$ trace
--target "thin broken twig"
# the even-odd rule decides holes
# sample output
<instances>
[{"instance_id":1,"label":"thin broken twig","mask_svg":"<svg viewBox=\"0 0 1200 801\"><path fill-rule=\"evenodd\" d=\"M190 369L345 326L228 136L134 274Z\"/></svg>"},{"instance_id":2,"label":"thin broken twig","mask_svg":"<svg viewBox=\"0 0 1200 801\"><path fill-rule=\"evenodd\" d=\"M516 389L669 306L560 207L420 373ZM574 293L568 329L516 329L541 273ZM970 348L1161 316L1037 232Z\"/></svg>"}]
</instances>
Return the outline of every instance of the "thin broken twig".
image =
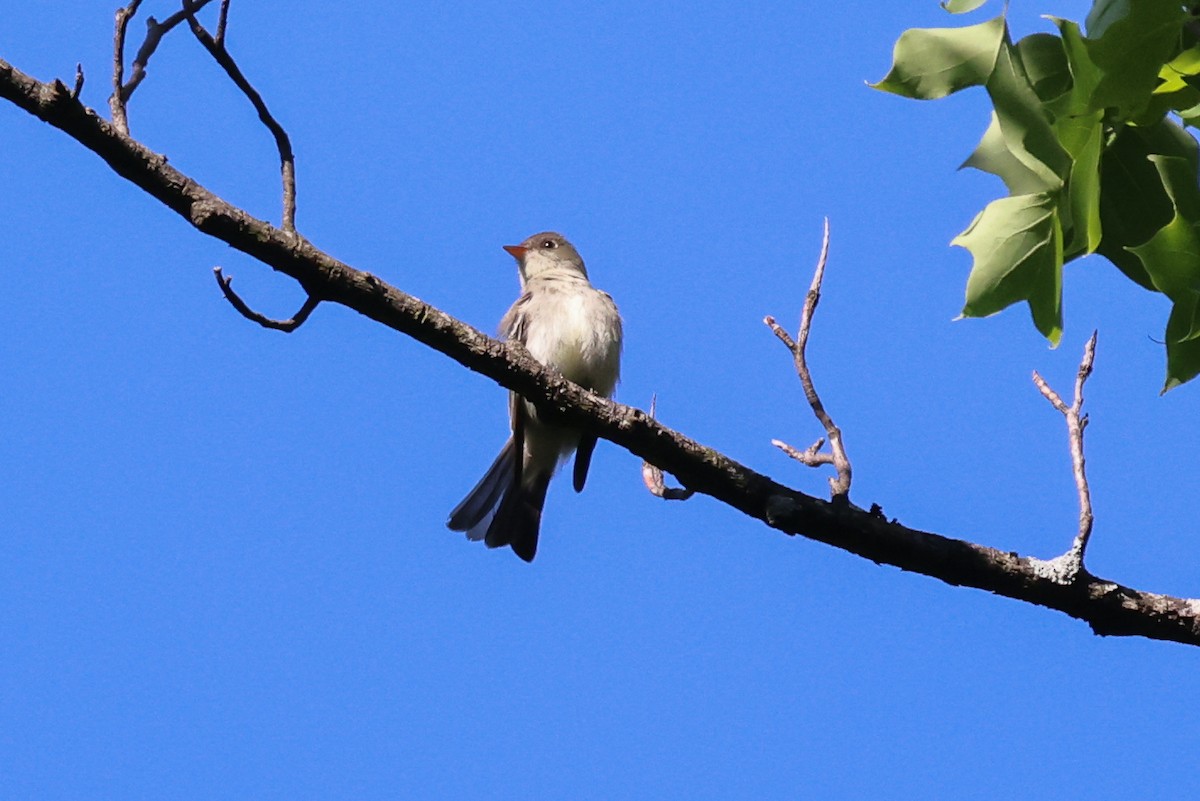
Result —
<instances>
[{"instance_id":1,"label":"thin broken twig","mask_svg":"<svg viewBox=\"0 0 1200 801\"><path fill-rule=\"evenodd\" d=\"M266 328L291 333L303 324L319 304L321 299L310 293L301 308L288 320L276 320L265 316L253 310L236 293L231 287L232 277L223 274L222 270L219 266L214 268L214 274L224 296L233 307L244 317Z\"/></svg>"},{"instance_id":2,"label":"thin broken twig","mask_svg":"<svg viewBox=\"0 0 1200 801\"><path fill-rule=\"evenodd\" d=\"M665 500L677 500L684 501L693 496L694 490L683 488L674 488L665 486L664 475L662 470L648 461L643 461L642 468L643 482L652 495ZM656 393L652 398L649 411L649 418L654 419L656 411Z\"/></svg>"}]
</instances>

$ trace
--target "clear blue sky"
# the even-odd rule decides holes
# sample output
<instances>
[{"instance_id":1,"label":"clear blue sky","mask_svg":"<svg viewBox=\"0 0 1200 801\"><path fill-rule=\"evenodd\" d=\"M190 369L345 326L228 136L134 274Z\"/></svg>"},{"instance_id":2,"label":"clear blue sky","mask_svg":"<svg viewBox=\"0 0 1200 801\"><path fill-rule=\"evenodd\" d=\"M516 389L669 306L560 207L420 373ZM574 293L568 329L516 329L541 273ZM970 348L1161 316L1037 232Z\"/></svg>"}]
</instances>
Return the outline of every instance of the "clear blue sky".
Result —
<instances>
[{"instance_id":1,"label":"clear blue sky","mask_svg":"<svg viewBox=\"0 0 1200 801\"><path fill-rule=\"evenodd\" d=\"M645 493L634 456L602 442L584 495L553 485L534 565L445 531L445 517L505 440L505 393L491 382L346 309L326 305L290 337L242 321L219 296L210 269L219 263L258 309L287 317L302 299L294 283L197 233L64 136L8 105L0 105L0 370L0 798L315 798L1194 798L1200 650L1136 639L1101 639L1063 615L873 564L769 529L704 497L668 505ZM827 404L843 427L856 469L854 498L916 527L1048 557L1068 547L1077 515L1063 423L1028 381L1033 368L1066 391L1088 334L1101 329L1087 443L1097 518L1090 568L1141 589L1200 596L1200 551L1194 515L1197 385L1160 397L1166 305L1096 259L1067 268L1064 345L1051 352L1020 307L988 320L956 322L970 257L946 244L1002 186L992 177L955 171L987 124L985 98L971 94L925 105L870 91L903 28L954 22L933 3L505 4L237 3L229 44L291 134L298 154L299 228L320 247L489 332L516 294L515 269L500 246L553 227L577 243L596 283L616 297L628 326L622 402L645 406L655 391L664 422L796 488L823 495L826 477L791 463L768 444L775 436L804 447L817 436L785 352L760 322L767 313L794 324L828 214L834 246L810 356ZM278 221L277 169L269 137L187 32L166 39L130 109L133 133L205 185L260 217ZM0 55L43 80L86 69L85 102L107 106L113 2L11 3L0 26ZM1082 18L1087 2L1016 3L1018 34L1044 27L1036 12ZM165 17L174 6L147 1L146 11Z\"/></svg>"}]
</instances>

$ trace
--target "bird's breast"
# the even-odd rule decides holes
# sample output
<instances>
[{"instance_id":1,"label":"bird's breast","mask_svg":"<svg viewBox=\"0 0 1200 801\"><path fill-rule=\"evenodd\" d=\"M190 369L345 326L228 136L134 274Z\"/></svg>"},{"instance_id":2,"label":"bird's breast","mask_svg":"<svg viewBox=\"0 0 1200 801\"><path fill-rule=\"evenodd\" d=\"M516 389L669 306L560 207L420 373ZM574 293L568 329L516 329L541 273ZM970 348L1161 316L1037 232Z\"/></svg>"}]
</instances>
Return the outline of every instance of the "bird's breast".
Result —
<instances>
[{"instance_id":1,"label":"bird's breast","mask_svg":"<svg viewBox=\"0 0 1200 801\"><path fill-rule=\"evenodd\" d=\"M620 324L614 307L604 295L590 288L586 291L548 293L539 301L539 308L533 310L526 346L534 358L556 369L569 379L603 394L611 394L617 379L620 348Z\"/></svg>"}]
</instances>

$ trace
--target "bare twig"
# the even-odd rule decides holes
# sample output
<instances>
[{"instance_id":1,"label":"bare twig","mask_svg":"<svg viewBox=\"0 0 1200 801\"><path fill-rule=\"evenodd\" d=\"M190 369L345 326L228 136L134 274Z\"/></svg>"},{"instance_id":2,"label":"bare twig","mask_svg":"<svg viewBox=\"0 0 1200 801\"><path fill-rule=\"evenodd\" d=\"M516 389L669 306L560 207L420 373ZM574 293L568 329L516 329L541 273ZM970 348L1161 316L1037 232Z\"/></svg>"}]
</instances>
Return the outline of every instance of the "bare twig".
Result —
<instances>
[{"instance_id":1,"label":"bare twig","mask_svg":"<svg viewBox=\"0 0 1200 801\"><path fill-rule=\"evenodd\" d=\"M71 93L71 98L78 100L83 87L85 79L81 62L77 64L74 84Z\"/></svg>"},{"instance_id":2,"label":"bare twig","mask_svg":"<svg viewBox=\"0 0 1200 801\"><path fill-rule=\"evenodd\" d=\"M302 306L292 318L285 320L276 320L265 316L251 309L231 288L232 277L223 275L222 268L214 266L214 274L224 296L235 309L244 317L266 328L290 333L302 325L318 305L320 301L317 297L310 293Z\"/></svg>"},{"instance_id":3,"label":"bare twig","mask_svg":"<svg viewBox=\"0 0 1200 801\"><path fill-rule=\"evenodd\" d=\"M807 449L802 451L778 439L772 439L771 444L783 451L788 456L808 466L813 467L829 464L833 464L834 460L832 454L819 451L826 441L822 436Z\"/></svg>"},{"instance_id":4,"label":"bare twig","mask_svg":"<svg viewBox=\"0 0 1200 801\"><path fill-rule=\"evenodd\" d=\"M218 23L216 28L215 41L219 46L224 47L227 22L230 0L222 0L219 12Z\"/></svg>"},{"instance_id":5,"label":"bare twig","mask_svg":"<svg viewBox=\"0 0 1200 801\"><path fill-rule=\"evenodd\" d=\"M177 11L161 22L152 17L147 19L147 34L135 57L132 67L132 76L122 89L126 102L144 78L149 59L156 50L163 37L171 30L187 18L187 14L183 11ZM193 7L193 13L208 4L212 0L195 0Z\"/></svg>"},{"instance_id":6,"label":"bare twig","mask_svg":"<svg viewBox=\"0 0 1200 801\"><path fill-rule=\"evenodd\" d=\"M672 488L665 485L663 471L648 461L644 460L642 466L642 476L645 485L652 495L665 500L677 500L684 501L693 496L695 490L684 488ZM652 399L649 411L649 418L654 419L656 411L656 395L652 395Z\"/></svg>"},{"instance_id":7,"label":"bare twig","mask_svg":"<svg viewBox=\"0 0 1200 801\"><path fill-rule=\"evenodd\" d=\"M1070 550L1057 559L1047 563L1061 569L1063 580L1073 581L1082 573L1085 551L1092 532L1094 519L1085 468L1084 433L1089 421L1087 415L1082 413L1084 385L1092 373L1098 332L1094 331L1087 343L1078 370L1074 387L1074 399L1071 407L1052 389L1037 371L1033 372L1033 381L1041 393L1066 419L1068 431L1074 478L1079 498L1079 528Z\"/></svg>"},{"instance_id":8,"label":"bare twig","mask_svg":"<svg viewBox=\"0 0 1200 801\"><path fill-rule=\"evenodd\" d=\"M128 134L127 105L133 93L145 77L148 61L165 35L187 17L184 11L176 12L160 23L153 17L147 18L147 32L131 66L131 76L127 82L123 82L124 58L124 47L128 23L140 6L142 0L135 0L127 6L117 10L116 31L114 38L114 88L110 103L114 123L123 133ZM194 0L193 12L208 4L213 0Z\"/></svg>"},{"instance_id":9,"label":"bare twig","mask_svg":"<svg viewBox=\"0 0 1200 801\"><path fill-rule=\"evenodd\" d=\"M124 55L124 47L129 20L133 17L141 3L141 0L132 0L129 5L118 9L115 16L113 71L113 93L110 99L110 108L114 125L122 134L129 135L129 129L126 108L127 96L123 89Z\"/></svg>"},{"instance_id":10,"label":"bare twig","mask_svg":"<svg viewBox=\"0 0 1200 801\"><path fill-rule=\"evenodd\" d=\"M296 190L294 156L289 137L284 129L270 113L262 97L248 81L221 41L216 41L195 18L194 13L200 6L199 0L183 0L183 8L193 34L252 104L258 114L260 121L266 126L273 136L280 157L283 195L283 205L281 227L285 232L295 233ZM226 17L228 2L223 2L220 20L223 24ZM223 39L223 29L219 29Z\"/></svg>"},{"instance_id":11,"label":"bare twig","mask_svg":"<svg viewBox=\"0 0 1200 801\"><path fill-rule=\"evenodd\" d=\"M792 354L795 367L807 401L816 417L825 429L831 452L827 454L819 452L825 438L820 439L806 450L801 451L779 440L771 440L773 444L793 458L810 467L833 464L837 472L837 477L829 479L833 500L847 500L852 478L852 467L845 450L841 432L825 409L814 386L806 359L806 348L813 316L820 299L820 292L829 249L830 237L829 221L827 217L824 222L823 241L813 279L805 299L796 341L769 315L763 321Z\"/></svg>"}]
</instances>

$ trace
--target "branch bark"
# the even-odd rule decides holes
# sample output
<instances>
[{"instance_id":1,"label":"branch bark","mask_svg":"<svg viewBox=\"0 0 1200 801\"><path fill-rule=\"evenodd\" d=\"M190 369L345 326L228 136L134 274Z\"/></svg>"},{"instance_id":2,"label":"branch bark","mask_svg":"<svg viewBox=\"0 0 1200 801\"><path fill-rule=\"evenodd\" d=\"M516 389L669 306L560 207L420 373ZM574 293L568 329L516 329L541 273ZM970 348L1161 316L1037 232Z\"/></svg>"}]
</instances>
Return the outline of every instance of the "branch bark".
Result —
<instances>
[{"instance_id":1,"label":"branch bark","mask_svg":"<svg viewBox=\"0 0 1200 801\"><path fill-rule=\"evenodd\" d=\"M533 401L543 412L593 432L676 476L686 487L712 497L786 534L804 536L880 563L1057 610L1088 623L1098 635L1136 635L1200 646L1200 601L1148 593L1091 576L1083 570L1069 583L1045 572L1038 560L904 526L877 513L817 499L782 485L654 421L646 412L602 399L546 369L518 349L488 337L472 327L362 271L334 259L297 234L274 227L225 202L72 97L71 90L60 81L41 83L0 59L0 96L67 134L103 159L116 173L144 190L197 228L300 282L316 299L339 303L417 340Z\"/></svg>"}]
</instances>

